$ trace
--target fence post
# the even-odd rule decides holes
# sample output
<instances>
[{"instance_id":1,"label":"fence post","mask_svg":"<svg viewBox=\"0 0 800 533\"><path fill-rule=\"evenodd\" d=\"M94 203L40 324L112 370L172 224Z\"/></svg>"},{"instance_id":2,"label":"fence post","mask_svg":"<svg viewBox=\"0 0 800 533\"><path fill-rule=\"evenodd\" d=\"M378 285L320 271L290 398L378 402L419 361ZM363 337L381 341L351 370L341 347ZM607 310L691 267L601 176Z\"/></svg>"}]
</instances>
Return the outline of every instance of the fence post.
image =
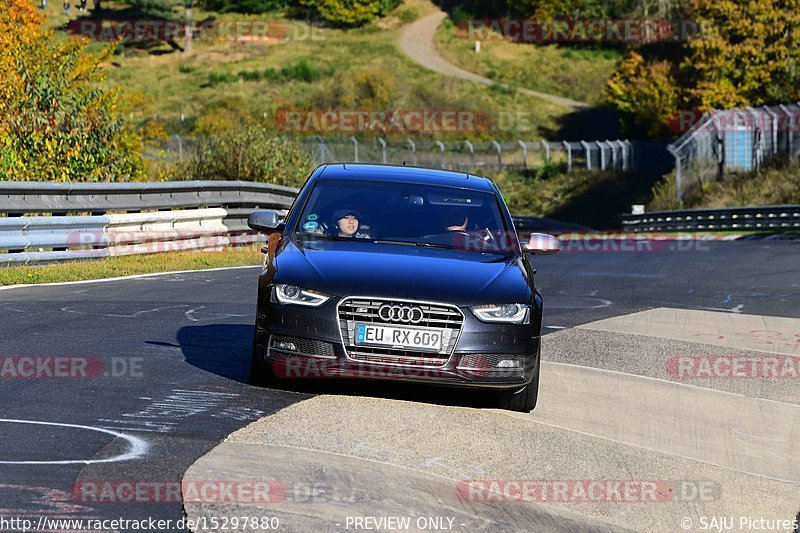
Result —
<instances>
[{"instance_id":1,"label":"fence post","mask_svg":"<svg viewBox=\"0 0 800 533\"><path fill-rule=\"evenodd\" d=\"M624 142L620 140L616 140L615 142L620 151L620 167L623 172L627 172L628 168L627 153L626 147Z\"/></svg>"},{"instance_id":2,"label":"fence post","mask_svg":"<svg viewBox=\"0 0 800 533\"><path fill-rule=\"evenodd\" d=\"M183 163L183 148L182 139L180 135L176 135L176 138L178 143L179 161Z\"/></svg>"},{"instance_id":3,"label":"fence post","mask_svg":"<svg viewBox=\"0 0 800 533\"><path fill-rule=\"evenodd\" d=\"M600 161L600 169L605 171L606 167L606 162L605 153L602 142L598 141L594 142L597 146L599 151Z\"/></svg>"},{"instance_id":4,"label":"fence post","mask_svg":"<svg viewBox=\"0 0 800 533\"><path fill-rule=\"evenodd\" d=\"M522 140L518 140L518 144L519 144L522 150L523 164L524 169L527 169L527 147L526 143Z\"/></svg>"},{"instance_id":5,"label":"fence post","mask_svg":"<svg viewBox=\"0 0 800 533\"><path fill-rule=\"evenodd\" d=\"M592 169L591 158L591 151L590 146L587 142L583 141L580 141L580 143L584 149L585 153L586 161L586 167L587 171Z\"/></svg>"},{"instance_id":6,"label":"fence post","mask_svg":"<svg viewBox=\"0 0 800 533\"><path fill-rule=\"evenodd\" d=\"M497 142L493 140L492 143L496 149L497 150L498 166L498 171L502 170L502 150L501 145Z\"/></svg>"},{"instance_id":7,"label":"fence post","mask_svg":"<svg viewBox=\"0 0 800 533\"><path fill-rule=\"evenodd\" d=\"M772 147L771 152L774 155L778 153L777 140L777 114L770 109L766 106L762 106L763 112L767 114L770 118L771 140Z\"/></svg>"},{"instance_id":8,"label":"fence post","mask_svg":"<svg viewBox=\"0 0 800 533\"><path fill-rule=\"evenodd\" d=\"M418 165L417 164L416 145L415 145L414 141L409 138L407 141L411 149L412 153L412 165L414 166Z\"/></svg>"},{"instance_id":9,"label":"fence post","mask_svg":"<svg viewBox=\"0 0 800 533\"><path fill-rule=\"evenodd\" d=\"M441 158L440 165L442 169L446 168L445 159L445 147L443 143L438 140L434 142L440 149Z\"/></svg>"},{"instance_id":10,"label":"fence post","mask_svg":"<svg viewBox=\"0 0 800 533\"><path fill-rule=\"evenodd\" d=\"M544 149L545 153L545 162L548 163L550 162L550 147L547 141L542 139L541 143Z\"/></svg>"},{"instance_id":11,"label":"fence post","mask_svg":"<svg viewBox=\"0 0 800 533\"><path fill-rule=\"evenodd\" d=\"M761 132L761 128L758 127L758 115L752 107L746 107L745 109L750 115L752 119L752 149L751 156L753 167L757 170L759 169L762 157L763 143L763 136Z\"/></svg>"},{"instance_id":12,"label":"fence post","mask_svg":"<svg viewBox=\"0 0 800 533\"><path fill-rule=\"evenodd\" d=\"M353 143L354 147L354 162L357 163L359 162L359 145L357 140L354 136L350 136L352 137L350 138Z\"/></svg>"},{"instance_id":13,"label":"fence post","mask_svg":"<svg viewBox=\"0 0 800 533\"><path fill-rule=\"evenodd\" d=\"M474 149L473 145L470 141L466 140L464 141L469 151L470 155L470 166L473 167L475 166L474 155Z\"/></svg>"},{"instance_id":14,"label":"fence post","mask_svg":"<svg viewBox=\"0 0 800 533\"><path fill-rule=\"evenodd\" d=\"M793 138L793 130L795 126L793 122L791 113L785 105L781 104L779 107L787 117L786 128L786 152L791 161Z\"/></svg>"},{"instance_id":15,"label":"fence post","mask_svg":"<svg viewBox=\"0 0 800 533\"><path fill-rule=\"evenodd\" d=\"M380 145L381 145L382 155L382 163L385 164L387 163L387 154L386 143L383 139L379 137L377 140Z\"/></svg>"},{"instance_id":16,"label":"fence post","mask_svg":"<svg viewBox=\"0 0 800 533\"><path fill-rule=\"evenodd\" d=\"M616 170L618 161L616 150L616 145L611 141L607 139L605 143L609 148L611 152L611 156L610 167L612 170Z\"/></svg>"},{"instance_id":17,"label":"fence post","mask_svg":"<svg viewBox=\"0 0 800 533\"><path fill-rule=\"evenodd\" d=\"M562 141L562 145L563 145L566 151L567 155L567 172L571 172L572 168L572 151L570 143L566 141Z\"/></svg>"},{"instance_id":18,"label":"fence post","mask_svg":"<svg viewBox=\"0 0 800 533\"><path fill-rule=\"evenodd\" d=\"M316 138L319 145L318 150L320 155L319 162L323 164L327 162L326 159L326 150L324 138L316 134Z\"/></svg>"},{"instance_id":19,"label":"fence post","mask_svg":"<svg viewBox=\"0 0 800 533\"><path fill-rule=\"evenodd\" d=\"M672 148L672 146L668 146L667 149L674 157L675 161L675 177L676 199L678 206L682 206L682 176L681 159L679 153Z\"/></svg>"}]
</instances>

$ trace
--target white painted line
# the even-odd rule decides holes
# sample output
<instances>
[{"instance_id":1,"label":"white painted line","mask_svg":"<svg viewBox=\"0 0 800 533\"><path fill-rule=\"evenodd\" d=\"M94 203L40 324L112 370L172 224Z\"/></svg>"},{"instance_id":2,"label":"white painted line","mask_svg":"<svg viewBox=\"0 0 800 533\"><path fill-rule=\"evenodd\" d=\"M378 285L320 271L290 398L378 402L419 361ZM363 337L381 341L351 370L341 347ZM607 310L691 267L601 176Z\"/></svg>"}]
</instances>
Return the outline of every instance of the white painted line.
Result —
<instances>
[{"instance_id":1,"label":"white painted line","mask_svg":"<svg viewBox=\"0 0 800 533\"><path fill-rule=\"evenodd\" d=\"M187 270L162 272L132 275L99 279L58 282L35 284L23 284L4 286L0 286L0 291L14 289L72 285L79 284L85 284L109 282L120 281L178 274L206 272L252 268L261 268L261 265L248 265L244 266L222 267L207 269Z\"/></svg>"},{"instance_id":2,"label":"white painted line","mask_svg":"<svg viewBox=\"0 0 800 533\"><path fill-rule=\"evenodd\" d=\"M557 330L566 329L566 326L545 326L546 329L552 329Z\"/></svg>"},{"instance_id":3,"label":"white painted line","mask_svg":"<svg viewBox=\"0 0 800 533\"><path fill-rule=\"evenodd\" d=\"M6 423L40 425L81 429L107 434L126 441L129 445L129 450L125 453L104 459L37 461L16 461L0 460L0 464L33 465L52 465L85 464L113 463L136 459L144 456L148 449L148 444L140 438L115 431L91 426L61 423L35 421L12 419L0 419L0 423Z\"/></svg>"}]
</instances>

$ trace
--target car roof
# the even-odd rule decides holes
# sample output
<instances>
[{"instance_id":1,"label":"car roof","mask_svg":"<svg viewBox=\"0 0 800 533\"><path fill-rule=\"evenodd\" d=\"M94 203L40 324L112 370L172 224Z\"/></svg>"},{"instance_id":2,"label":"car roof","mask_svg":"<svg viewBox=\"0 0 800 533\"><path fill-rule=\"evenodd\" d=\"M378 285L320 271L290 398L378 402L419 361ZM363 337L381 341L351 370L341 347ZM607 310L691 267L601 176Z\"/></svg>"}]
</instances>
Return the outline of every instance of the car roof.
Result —
<instances>
[{"instance_id":1,"label":"car roof","mask_svg":"<svg viewBox=\"0 0 800 533\"><path fill-rule=\"evenodd\" d=\"M396 182L405 182L456 187L484 191L494 191L491 181L487 178L466 173L418 167L390 165L349 163L341 164L327 164L317 177L318 180L345 179Z\"/></svg>"}]
</instances>

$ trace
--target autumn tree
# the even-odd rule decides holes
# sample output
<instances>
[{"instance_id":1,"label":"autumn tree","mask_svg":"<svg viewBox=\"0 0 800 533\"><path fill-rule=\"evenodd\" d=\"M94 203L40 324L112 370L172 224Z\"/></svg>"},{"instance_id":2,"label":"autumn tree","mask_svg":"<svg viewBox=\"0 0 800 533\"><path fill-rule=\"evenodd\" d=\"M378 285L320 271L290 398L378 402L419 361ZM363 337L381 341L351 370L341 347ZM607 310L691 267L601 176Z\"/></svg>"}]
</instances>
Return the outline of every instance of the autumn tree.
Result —
<instances>
[{"instance_id":1,"label":"autumn tree","mask_svg":"<svg viewBox=\"0 0 800 533\"><path fill-rule=\"evenodd\" d=\"M777 0L758 2L735 0L688 0L681 6L681 19L691 21L698 31L665 57L654 54L644 57L637 51L630 51L609 79L607 96L610 104L622 113L628 126L643 129L652 135L666 135L668 122L681 110L703 111L793 102L800 98L800 0Z\"/></svg>"},{"instance_id":2,"label":"autumn tree","mask_svg":"<svg viewBox=\"0 0 800 533\"><path fill-rule=\"evenodd\" d=\"M43 26L43 20L28 0L8 0L0 11L0 106L0 179L22 180L89 181L115 181L136 178L142 175L144 166L141 156L142 140L141 134L120 117L124 102L117 91L102 90L99 85L102 80L100 65L111 52L111 48L99 55L87 54L84 42L76 39L60 40Z\"/></svg>"}]
</instances>

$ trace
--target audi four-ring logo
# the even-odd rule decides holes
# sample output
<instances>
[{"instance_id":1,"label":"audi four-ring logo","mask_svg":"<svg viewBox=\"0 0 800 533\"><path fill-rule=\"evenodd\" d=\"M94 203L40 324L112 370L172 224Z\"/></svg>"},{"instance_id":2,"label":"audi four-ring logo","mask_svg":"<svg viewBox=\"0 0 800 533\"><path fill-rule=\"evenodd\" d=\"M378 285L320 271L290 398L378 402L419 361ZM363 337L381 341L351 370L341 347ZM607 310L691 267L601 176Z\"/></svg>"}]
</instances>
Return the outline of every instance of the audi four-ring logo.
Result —
<instances>
[{"instance_id":1,"label":"audi four-ring logo","mask_svg":"<svg viewBox=\"0 0 800 533\"><path fill-rule=\"evenodd\" d=\"M378 313L379 317L383 320L389 322L418 323L423 320L424 314L421 308L415 307L396 305L387 305L380 306Z\"/></svg>"}]
</instances>

